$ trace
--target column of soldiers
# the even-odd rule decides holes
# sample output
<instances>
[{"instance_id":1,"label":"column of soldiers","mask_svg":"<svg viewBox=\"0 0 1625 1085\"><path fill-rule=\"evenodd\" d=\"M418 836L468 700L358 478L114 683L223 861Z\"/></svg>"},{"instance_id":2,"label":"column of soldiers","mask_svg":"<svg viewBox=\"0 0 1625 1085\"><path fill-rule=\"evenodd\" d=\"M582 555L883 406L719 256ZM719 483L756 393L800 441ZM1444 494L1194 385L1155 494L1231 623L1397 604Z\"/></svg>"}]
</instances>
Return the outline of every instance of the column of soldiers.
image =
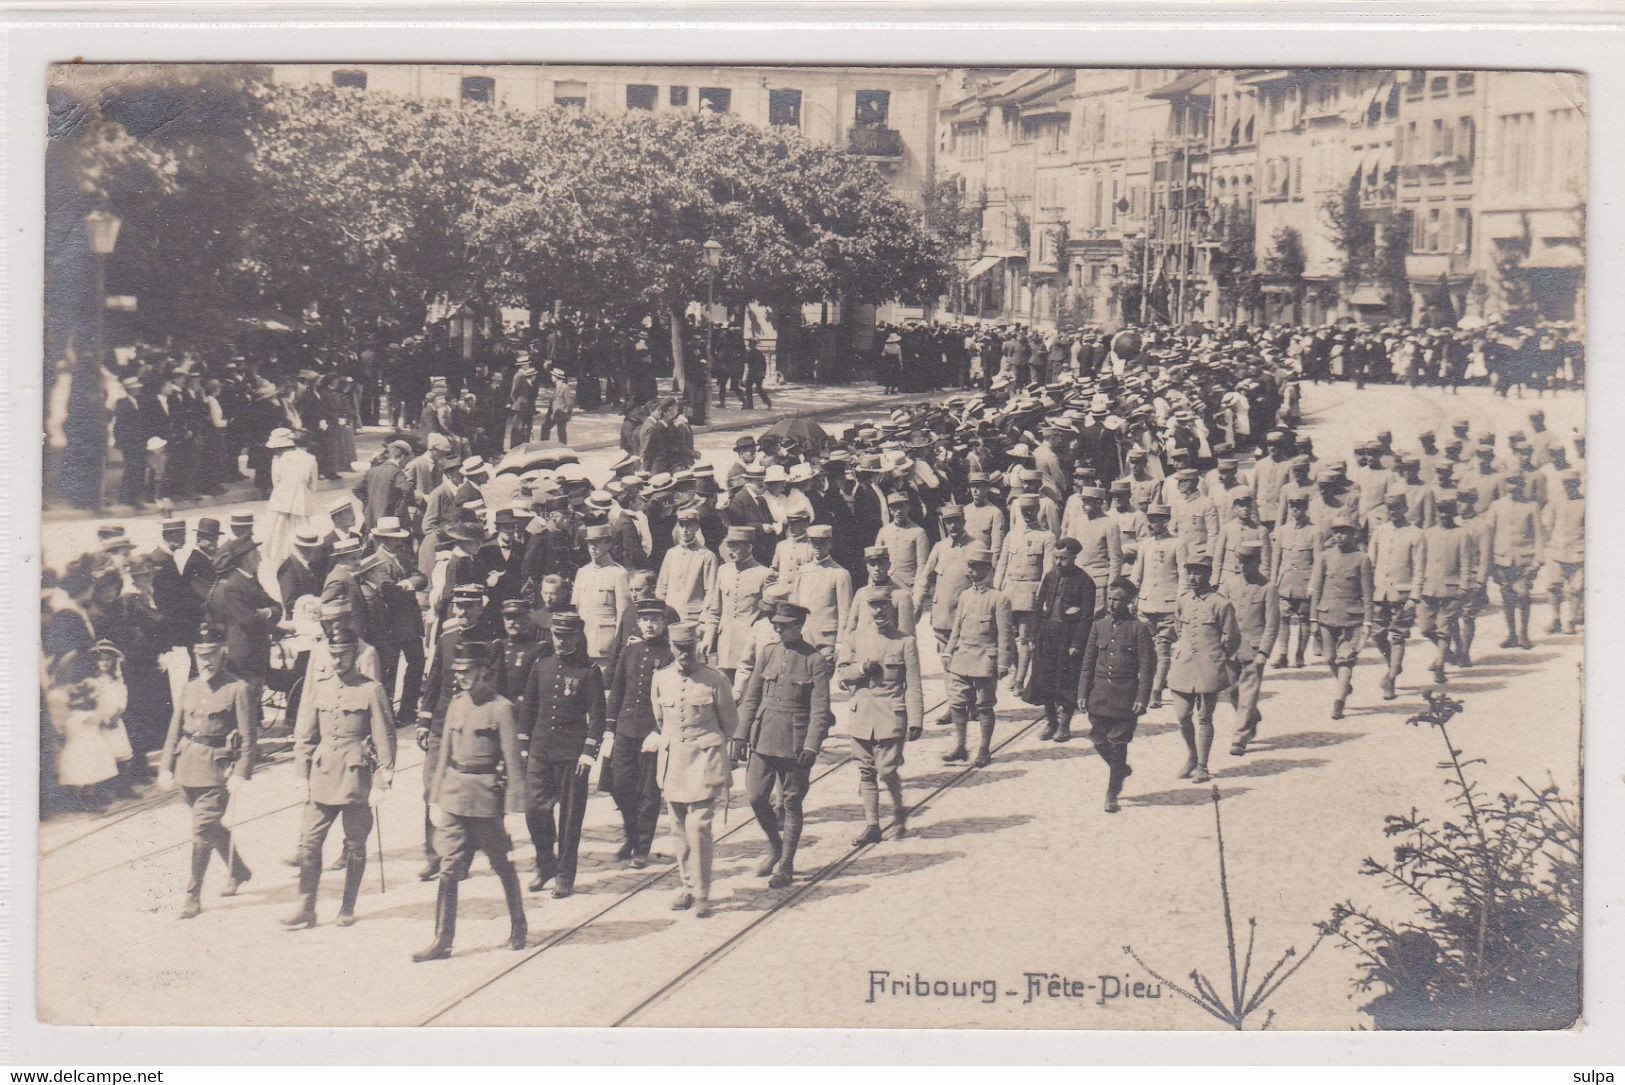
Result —
<instances>
[{"instance_id":1,"label":"column of soldiers","mask_svg":"<svg viewBox=\"0 0 1625 1085\"><path fill-rule=\"evenodd\" d=\"M1042 740L1068 742L1080 707L1107 772L1105 810L1117 813L1138 719L1170 701L1187 750L1178 777L1208 781L1220 701L1236 714L1230 755L1243 758L1263 727L1259 694L1269 671L1323 661L1335 682L1330 717L1343 717L1364 649L1375 647L1385 663L1380 695L1394 699L1413 628L1430 642L1433 681L1471 663L1477 618L1495 581L1507 627L1503 648L1530 647L1530 608L1537 583L1551 593L1551 632L1572 632L1583 620L1582 478L1540 416L1503 440L1458 420L1447 440L1420 433L1412 451L1382 431L1355 449L1355 466L1326 457L1276 417L1282 397L1237 404L1232 393L1261 372L1242 351L1191 362L950 399L850 428L831 442L741 439L729 464L651 473L629 455L598 485L576 466L497 477L478 457L439 456L408 515L352 516L360 530L302 539L274 582L319 597L320 630L303 660L294 749L309 795L298 851L301 899L289 926L313 924L323 837L336 819L344 823L342 923L353 922L373 804L394 779L396 725L414 726L424 759L425 879L439 883L434 939L417 960L447 956L455 934L458 886L480 849L505 888L515 949L526 944L525 905L503 817L522 813L536 856L530 891L572 895L593 774L620 811L619 862L648 866L662 808L670 812L683 886L672 907L710 914L712 824L738 769L767 848L757 873L776 889L794 883L806 795L844 693L865 821L857 845L882 840L881 790L891 799L894 836L908 831L901 779L906 743L925 729L918 628L925 619L946 681L947 762L987 766L994 756L1000 684L1045 712ZM195 810L194 887L213 853L227 859L231 891L250 875L221 831L225 772L250 773L269 643L299 602L265 593L251 530L214 550L202 613L212 631L190 642L198 676L183 686L163 755Z\"/></svg>"}]
</instances>

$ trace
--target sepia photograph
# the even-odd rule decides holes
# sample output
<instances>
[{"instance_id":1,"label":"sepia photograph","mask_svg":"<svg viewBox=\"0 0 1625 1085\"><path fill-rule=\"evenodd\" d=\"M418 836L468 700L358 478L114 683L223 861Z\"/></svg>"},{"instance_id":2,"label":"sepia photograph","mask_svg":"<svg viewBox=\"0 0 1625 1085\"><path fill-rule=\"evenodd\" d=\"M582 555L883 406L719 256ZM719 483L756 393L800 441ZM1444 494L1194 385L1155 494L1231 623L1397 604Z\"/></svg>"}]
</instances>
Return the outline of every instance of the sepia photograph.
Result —
<instances>
[{"instance_id":1,"label":"sepia photograph","mask_svg":"<svg viewBox=\"0 0 1625 1085\"><path fill-rule=\"evenodd\" d=\"M1563 1032L1582 1026L1582 784L1586 638L1588 77L1580 72L1461 67L1446 67L1043 67L622 63L53 63L46 92L40 450L38 802L37 871L32 1014L48 1026L857 1029L1364 1032Z\"/></svg>"}]
</instances>

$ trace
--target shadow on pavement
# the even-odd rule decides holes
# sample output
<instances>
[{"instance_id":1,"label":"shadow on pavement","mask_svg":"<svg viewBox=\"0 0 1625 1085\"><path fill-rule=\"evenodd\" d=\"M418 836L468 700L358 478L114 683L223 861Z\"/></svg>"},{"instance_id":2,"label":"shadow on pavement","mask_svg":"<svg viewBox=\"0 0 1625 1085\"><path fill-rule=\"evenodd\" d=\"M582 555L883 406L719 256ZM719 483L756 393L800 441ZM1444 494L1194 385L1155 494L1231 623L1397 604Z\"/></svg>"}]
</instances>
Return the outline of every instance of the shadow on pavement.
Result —
<instances>
[{"instance_id":1,"label":"shadow on pavement","mask_svg":"<svg viewBox=\"0 0 1625 1085\"><path fill-rule=\"evenodd\" d=\"M1260 752L1290 749L1307 749L1327 747L1344 743L1363 737L1363 732L1306 731L1284 735L1274 738L1260 738L1250 745L1253 752Z\"/></svg>"},{"instance_id":2,"label":"shadow on pavement","mask_svg":"<svg viewBox=\"0 0 1625 1085\"><path fill-rule=\"evenodd\" d=\"M855 877L860 878L888 876L918 872L953 860L965 858L965 852L951 851L930 853L914 852L887 852L883 848L868 853L847 866L840 874L840 878Z\"/></svg>"},{"instance_id":3,"label":"shadow on pavement","mask_svg":"<svg viewBox=\"0 0 1625 1085\"><path fill-rule=\"evenodd\" d=\"M1017 827L1031 821L1033 816L1025 814L1011 814L956 818L920 824L910 823L909 838L934 839L945 839L969 834L994 832Z\"/></svg>"},{"instance_id":4,"label":"shadow on pavement","mask_svg":"<svg viewBox=\"0 0 1625 1085\"><path fill-rule=\"evenodd\" d=\"M1027 749L1004 755L999 759L1007 762L1036 762L1062 760L1094 754L1093 749L1086 738L1081 739L1075 734L1067 744L1046 744L1040 747Z\"/></svg>"},{"instance_id":5,"label":"shadow on pavement","mask_svg":"<svg viewBox=\"0 0 1625 1085\"><path fill-rule=\"evenodd\" d=\"M1123 805L1140 806L1193 806L1211 803L1211 785L1191 785L1185 788L1139 795L1124 794L1121 798ZM1252 789L1245 787L1226 787L1220 789L1221 798L1230 799L1248 793Z\"/></svg>"},{"instance_id":6,"label":"shadow on pavement","mask_svg":"<svg viewBox=\"0 0 1625 1085\"><path fill-rule=\"evenodd\" d=\"M1009 756L995 754L995 765L974 771L958 783L957 787L981 786L1025 775L1025 769L1001 769L997 767L998 759L1009 760ZM963 768L953 768L915 777L905 777L904 782L905 789L925 788L934 789L958 777Z\"/></svg>"},{"instance_id":7,"label":"shadow on pavement","mask_svg":"<svg viewBox=\"0 0 1625 1085\"><path fill-rule=\"evenodd\" d=\"M1319 767L1329 763L1325 758L1307 758L1295 759L1273 758L1255 758L1253 759L1238 759L1217 769L1213 775L1221 778L1242 777L1259 777L1273 775L1301 768Z\"/></svg>"}]
</instances>

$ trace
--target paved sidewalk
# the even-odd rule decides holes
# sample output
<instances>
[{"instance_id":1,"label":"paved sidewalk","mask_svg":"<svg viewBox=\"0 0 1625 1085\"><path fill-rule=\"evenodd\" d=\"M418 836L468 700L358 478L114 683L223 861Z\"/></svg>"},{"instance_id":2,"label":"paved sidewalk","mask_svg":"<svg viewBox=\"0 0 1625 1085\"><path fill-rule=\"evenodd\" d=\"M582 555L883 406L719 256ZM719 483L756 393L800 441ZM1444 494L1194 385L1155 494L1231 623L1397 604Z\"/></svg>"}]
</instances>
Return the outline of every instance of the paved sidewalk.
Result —
<instances>
[{"instance_id":1,"label":"paved sidewalk","mask_svg":"<svg viewBox=\"0 0 1625 1085\"><path fill-rule=\"evenodd\" d=\"M734 399L726 409L712 405L708 423L697 431L701 434L764 429L778 420L793 417L819 418L851 411L871 405L877 417L901 405L928 401L950 391L887 395L878 384L865 382L839 385L789 385L769 390L773 407L743 410ZM570 446L581 454L619 446L623 416L617 408L607 407L596 412L579 414L569 424ZM341 479L320 481L317 492L334 492L352 487L392 430L385 427L364 427L357 435L358 462ZM120 522L158 514L154 505L138 511L125 506L110 505L100 513L66 507L49 507L42 514L45 524L101 519ZM264 500L252 484L245 482L229 486L221 494L171 502L173 509L181 514L211 506L256 506Z\"/></svg>"}]
</instances>

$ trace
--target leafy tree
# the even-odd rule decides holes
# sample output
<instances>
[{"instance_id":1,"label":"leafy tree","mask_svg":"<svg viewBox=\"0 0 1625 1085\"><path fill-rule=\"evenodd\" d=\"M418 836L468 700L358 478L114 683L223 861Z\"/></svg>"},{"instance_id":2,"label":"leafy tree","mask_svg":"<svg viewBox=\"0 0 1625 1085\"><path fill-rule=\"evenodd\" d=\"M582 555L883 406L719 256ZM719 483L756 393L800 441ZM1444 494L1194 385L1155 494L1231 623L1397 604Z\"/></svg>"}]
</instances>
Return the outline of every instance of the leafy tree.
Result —
<instances>
[{"instance_id":1,"label":"leafy tree","mask_svg":"<svg viewBox=\"0 0 1625 1085\"><path fill-rule=\"evenodd\" d=\"M1396 212L1380 231L1372 277L1382 290L1387 300L1390 318L1408 323L1411 313L1411 299L1406 263L1412 228L1412 212Z\"/></svg>"},{"instance_id":2,"label":"leafy tree","mask_svg":"<svg viewBox=\"0 0 1625 1085\"><path fill-rule=\"evenodd\" d=\"M1367 280L1376 261L1376 226L1361 200L1361 172L1356 170L1341 193L1326 200L1320 208L1322 220L1327 229L1329 240L1343 253L1341 280L1350 287Z\"/></svg>"},{"instance_id":3,"label":"leafy tree","mask_svg":"<svg viewBox=\"0 0 1625 1085\"><path fill-rule=\"evenodd\" d=\"M1271 248L1265 259L1265 270L1267 275L1290 287L1293 300L1293 319L1298 320L1305 286L1303 277L1307 264L1301 233L1293 227L1281 226L1273 233L1271 239Z\"/></svg>"},{"instance_id":4,"label":"leafy tree","mask_svg":"<svg viewBox=\"0 0 1625 1085\"><path fill-rule=\"evenodd\" d=\"M1219 291L1221 310L1236 318L1256 319L1261 295L1257 266L1254 217L1250 208L1239 206L1225 211L1215 224L1218 244L1211 257L1212 272Z\"/></svg>"},{"instance_id":5,"label":"leafy tree","mask_svg":"<svg viewBox=\"0 0 1625 1085\"><path fill-rule=\"evenodd\" d=\"M962 178L948 176L938 173L925 183L921 190L921 206L927 231L946 242L955 250L963 249L971 244L981 227L986 195L974 201L967 200Z\"/></svg>"}]
</instances>

